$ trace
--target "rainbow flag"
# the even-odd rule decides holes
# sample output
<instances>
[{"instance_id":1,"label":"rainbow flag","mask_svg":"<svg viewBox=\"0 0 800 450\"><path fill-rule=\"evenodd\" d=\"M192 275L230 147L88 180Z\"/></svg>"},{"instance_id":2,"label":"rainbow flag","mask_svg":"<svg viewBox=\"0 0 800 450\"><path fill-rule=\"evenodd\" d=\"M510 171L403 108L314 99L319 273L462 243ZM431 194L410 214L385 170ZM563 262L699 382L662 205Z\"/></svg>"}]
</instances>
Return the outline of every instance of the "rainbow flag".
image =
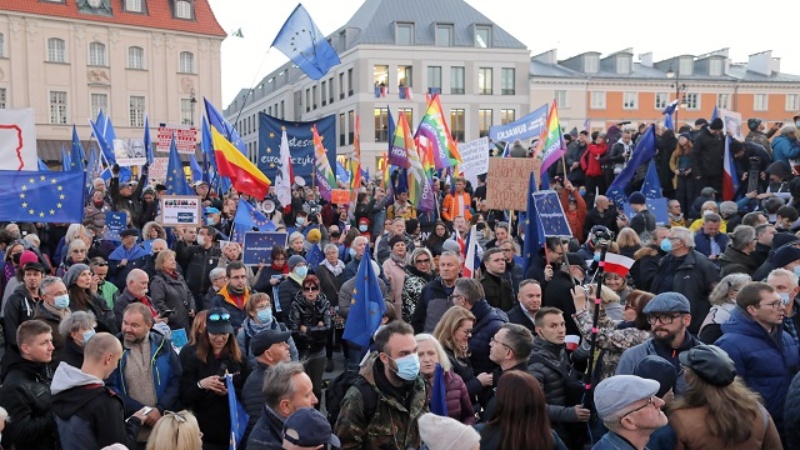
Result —
<instances>
[{"instance_id":1,"label":"rainbow flag","mask_svg":"<svg viewBox=\"0 0 800 450\"><path fill-rule=\"evenodd\" d=\"M404 114L400 114L393 141L393 149L398 149L402 146L408 162L407 172L407 181L409 193L409 198L413 204L417 206L418 211L423 212L433 211L435 207L433 197L432 187L423 167L422 161L418 152L408 123Z\"/></svg>"},{"instance_id":2,"label":"rainbow flag","mask_svg":"<svg viewBox=\"0 0 800 450\"><path fill-rule=\"evenodd\" d=\"M360 119L358 115L356 115L355 120L354 151L352 158L349 162L349 167L351 176L350 179L351 194L350 211L354 213L357 200L358 193L361 186L361 178L362 180L360 160L361 155L360 142Z\"/></svg>"},{"instance_id":3,"label":"rainbow flag","mask_svg":"<svg viewBox=\"0 0 800 450\"><path fill-rule=\"evenodd\" d=\"M419 126L417 132L417 138L423 147L430 147L433 155L436 169L442 169L460 164L462 161L456 142L451 135L440 103L438 93L431 100Z\"/></svg>"},{"instance_id":4,"label":"rainbow flag","mask_svg":"<svg viewBox=\"0 0 800 450\"><path fill-rule=\"evenodd\" d=\"M545 173L552 164L556 163L566 152L567 149L559 121L556 102L554 101L550 109L545 129L538 143L539 144L536 152L536 156L541 162L541 166L540 173Z\"/></svg>"},{"instance_id":5,"label":"rainbow flag","mask_svg":"<svg viewBox=\"0 0 800 450\"><path fill-rule=\"evenodd\" d=\"M335 175L328 160L326 150L322 142L322 140L315 125L312 130L315 158L315 168L316 178L319 188L320 194L326 201L331 202L331 191L337 187Z\"/></svg>"}]
</instances>

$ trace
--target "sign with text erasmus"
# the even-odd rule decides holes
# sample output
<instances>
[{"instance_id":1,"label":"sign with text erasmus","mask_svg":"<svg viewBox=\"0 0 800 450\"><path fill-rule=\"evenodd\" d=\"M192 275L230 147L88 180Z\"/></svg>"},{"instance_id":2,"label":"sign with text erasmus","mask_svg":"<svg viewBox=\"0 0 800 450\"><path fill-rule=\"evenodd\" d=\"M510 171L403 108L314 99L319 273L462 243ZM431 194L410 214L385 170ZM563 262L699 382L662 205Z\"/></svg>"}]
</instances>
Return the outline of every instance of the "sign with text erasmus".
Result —
<instances>
[{"instance_id":1,"label":"sign with text erasmus","mask_svg":"<svg viewBox=\"0 0 800 450\"><path fill-rule=\"evenodd\" d=\"M504 125L490 126L489 137L495 142L512 142L517 139L523 140L524 139L539 138L546 125L548 106L546 104L514 122Z\"/></svg>"},{"instance_id":2,"label":"sign with text erasmus","mask_svg":"<svg viewBox=\"0 0 800 450\"><path fill-rule=\"evenodd\" d=\"M549 190L534 192L533 196L536 208L536 212L541 223L545 236L571 236L572 233L564 213L563 208L558 195L555 191Z\"/></svg>"},{"instance_id":3,"label":"sign with text erasmus","mask_svg":"<svg viewBox=\"0 0 800 450\"><path fill-rule=\"evenodd\" d=\"M276 180L280 163L280 149L282 130L286 129L289 148L295 177L300 176L305 179L306 185L311 186L313 169L315 165L314 146L312 132L312 128L315 124L327 153L330 166L335 168L336 160L336 140L335 115L330 115L316 121L304 122L285 121L268 115L264 113L259 113L259 138L257 167L271 180Z\"/></svg>"},{"instance_id":4,"label":"sign with text erasmus","mask_svg":"<svg viewBox=\"0 0 800 450\"><path fill-rule=\"evenodd\" d=\"M286 247L287 233L283 232L245 232L243 255L242 261L245 265L271 264L271 254L273 247L278 246Z\"/></svg>"}]
</instances>

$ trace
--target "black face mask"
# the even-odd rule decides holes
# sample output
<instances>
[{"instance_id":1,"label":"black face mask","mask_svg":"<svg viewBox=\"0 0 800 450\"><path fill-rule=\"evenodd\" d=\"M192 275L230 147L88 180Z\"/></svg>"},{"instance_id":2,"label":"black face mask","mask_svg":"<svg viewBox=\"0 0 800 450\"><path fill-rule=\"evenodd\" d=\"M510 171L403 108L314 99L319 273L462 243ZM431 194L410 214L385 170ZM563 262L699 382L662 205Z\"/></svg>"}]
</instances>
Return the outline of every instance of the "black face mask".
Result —
<instances>
[{"instance_id":1,"label":"black face mask","mask_svg":"<svg viewBox=\"0 0 800 450\"><path fill-rule=\"evenodd\" d=\"M19 265L21 256L21 253L17 253L17 254L12 255L12 260L15 265Z\"/></svg>"}]
</instances>

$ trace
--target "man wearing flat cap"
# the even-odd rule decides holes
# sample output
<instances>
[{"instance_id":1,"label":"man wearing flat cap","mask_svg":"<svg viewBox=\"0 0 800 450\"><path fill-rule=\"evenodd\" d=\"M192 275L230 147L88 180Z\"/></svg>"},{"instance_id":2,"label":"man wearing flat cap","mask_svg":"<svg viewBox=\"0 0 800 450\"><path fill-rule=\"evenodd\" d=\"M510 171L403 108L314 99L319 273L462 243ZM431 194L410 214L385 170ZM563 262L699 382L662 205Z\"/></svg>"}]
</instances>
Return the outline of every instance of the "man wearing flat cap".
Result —
<instances>
[{"instance_id":1,"label":"man wearing flat cap","mask_svg":"<svg viewBox=\"0 0 800 450\"><path fill-rule=\"evenodd\" d=\"M646 379L633 375L615 375L600 382L597 386L594 393L594 401L597 412L609 432L594 445L593 450L641 450L645 449L652 433L667 424L668 420L661 409L665 402L657 396L660 386L657 381Z\"/></svg>"},{"instance_id":2,"label":"man wearing flat cap","mask_svg":"<svg viewBox=\"0 0 800 450\"><path fill-rule=\"evenodd\" d=\"M690 349L698 345L702 345L701 341L691 334L687 329L691 321L690 304L685 296L676 292L667 292L657 295L646 305L643 311L651 325L652 337L644 342L624 351L617 367L616 374L633 374L636 366L642 359L649 355L657 355L668 361L675 367L679 374L675 388L676 395L684 394L686 386L683 371L678 358L679 353Z\"/></svg>"}]
</instances>

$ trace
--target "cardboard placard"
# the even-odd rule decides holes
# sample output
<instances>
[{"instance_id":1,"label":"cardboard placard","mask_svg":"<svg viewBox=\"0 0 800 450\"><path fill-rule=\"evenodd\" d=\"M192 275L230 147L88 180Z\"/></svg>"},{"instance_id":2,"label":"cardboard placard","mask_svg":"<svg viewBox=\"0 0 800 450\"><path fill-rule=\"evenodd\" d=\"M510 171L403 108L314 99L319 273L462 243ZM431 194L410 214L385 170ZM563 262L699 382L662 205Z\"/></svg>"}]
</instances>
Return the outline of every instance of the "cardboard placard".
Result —
<instances>
[{"instance_id":1,"label":"cardboard placard","mask_svg":"<svg viewBox=\"0 0 800 450\"><path fill-rule=\"evenodd\" d=\"M463 172L466 179L476 188L478 184L478 175L487 173L489 164L489 141L487 136L464 144L460 144L458 148L462 158L462 163L458 166Z\"/></svg>"},{"instance_id":2,"label":"cardboard placard","mask_svg":"<svg viewBox=\"0 0 800 450\"><path fill-rule=\"evenodd\" d=\"M166 179L168 164L168 157L155 157L153 163L150 164L148 172L151 184L157 184L154 182L163 183Z\"/></svg>"},{"instance_id":3,"label":"cardboard placard","mask_svg":"<svg viewBox=\"0 0 800 450\"><path fill-rule=\"evenodd\" d=\"M332 189L331 192L331 203L338 205L346 205L350 203L350 191L342 189Z\"/></svg>"},{"instance_id":4,"label":"cardboard placard","mask_svg":"<svg viewBox=\"0 0 800 450\"><path fill-rule=\"evenodd\" d=\"M247 265L257 265L263 262L267 265L271 264L271 253L274 246L286 246L288 235L286 232L245 232L244 245L242 261Z\"/></svg>"},{"instance_id":5,"label":"cardboard placard","mask_svg":"<svg viewBox=\"0 0 800 450\"><path fill-rule=\"evenodd\" d=\"M537 170L538 160L533 158L496 158L490 158L487 179L487 195L486 202L489 209L526 211L527 206L527 199L528 185L531 171ZM538 172L537 177L538 184Z\"/></svg>"},{"instance_id":6,"label":"cardboard placard","mask_svg":"<svg viewBox=\"0 0 800 450\"><path fill-rule=\"evenodd\" d=\"M165 196L160 199L161 213L159 217L162 225L166 227L175 226L202 226L202 203L199 196L180 196L174 195L172 196Z\"/></svg>"}]
</instances>

